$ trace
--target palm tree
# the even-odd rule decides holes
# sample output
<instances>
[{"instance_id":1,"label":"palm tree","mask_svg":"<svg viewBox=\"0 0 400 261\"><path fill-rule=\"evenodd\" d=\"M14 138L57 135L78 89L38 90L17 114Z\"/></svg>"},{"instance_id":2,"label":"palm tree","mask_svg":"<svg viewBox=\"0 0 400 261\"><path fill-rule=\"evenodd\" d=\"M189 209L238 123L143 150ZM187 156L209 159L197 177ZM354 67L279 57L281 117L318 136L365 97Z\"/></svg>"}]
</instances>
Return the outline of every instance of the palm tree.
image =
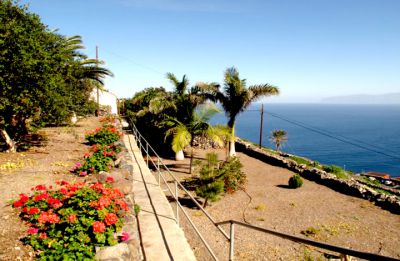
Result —
<instances>
[{"instance_id":1,"label":"palm tree","mask_svg":"<svg viewBox=\"0 0 400 261\"><path fill-rule=\"evenodd\" d=\"M172 118L176 121L174 127L181 128L177 126L190 126L195 120L194 118L196 114L195 113L196 108L201 104L205 102L205 97L202 93L201 88L196 86L189 88L189 81L185 74L180 82L173 73L167 73L166 78L174 85L174 89L172 93L172 97L175 104L176 112ZM176 153L175 158L177 160L184 160L184 156L183 151L184 146L179 150L175 150L178 147L173 146L175 153Z\"/></svg>"},{"instance_id":2,"label":"palm tree","mask_svg":"<svg viewBox=\"0 0 400 261\"><path fill-rule=\"evenodd\" d=\"M171 135L173 136L172 144L172 148L176 155L177 160L184 160L183 149L190 144L191 148L190 171L191 174L192 172L193 148L193 144L195 136L206 136L222 146L224 140L229 134L229 130L224 126L219 125L213 126L210 124L208 122L213 115L220 111L212 104L206 104L198 112L194 112L191 122L186 124L180 121L175 118L169 117L164 123L171 128L167 130L165 138Z\"/></svg>"},{"instance_id":3,"label":"palm tree","mask_svg":"<svg viewBox=\"0 0 400 261\"><path fill-rule=\"evenodd\" d=\"M271 142L275 143L276 149L279 153L280 151L281 146L282 148L283 143L287 142L288 138L287 136L287 132L283 130L275 130L271 132L270 139Z\"/></svg>"},{"instance_id":4,"label":"palm tree","mask_svg":"<svg viewBox=\"0 0 400 261\"><path fill-rule=\"evenodd\" d=\"M240 79L238 70L234 67L227 68L224 74L224 90L220 92L219 86L214 84L214 88L210 88L209 84L207 90L209 95L207 97L220 102L228 118L228 122L227 124L231 131L231 136L232 138L229 143L229 156L233 156L236 154L235 149L235 124L238 114L242 112L253 102L263 97L279 94L279 88L269 84L259 84L246 87L246 79Z\"/></svg>"}]
</instances>

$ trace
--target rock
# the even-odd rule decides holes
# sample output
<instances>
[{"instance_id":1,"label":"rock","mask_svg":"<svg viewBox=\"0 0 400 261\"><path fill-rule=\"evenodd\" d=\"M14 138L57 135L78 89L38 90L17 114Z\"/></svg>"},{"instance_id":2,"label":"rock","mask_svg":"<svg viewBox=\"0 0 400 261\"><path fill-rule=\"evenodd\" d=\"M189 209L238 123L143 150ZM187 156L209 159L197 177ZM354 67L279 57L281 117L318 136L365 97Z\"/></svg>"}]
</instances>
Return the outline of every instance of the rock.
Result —
<instances>
[{"instance_id":1,"label":"rock","mask_svg":"<svg viewBox=\"0 0 400 261\"><path fill-rule=\"evenodd\" d=\"M114 246L100 248L95 257L97 261L98 260L103 260L101 261L110 260L128 260L130 259L125 259L122 257L129 257L130 255L130 250L127 244L125 243L121 243Z\"/></svg>"},{"instance_id":2,"label":"rock","mask_svg":"<svg viewBox=\"0 0 400 261\"><path fill-rule=\"evenodd\" d=\"M106 183L108 177L112 177L115 181L115 177L111 174L105 171L100 171L97 177L98 181L99 182L104 184L105 183Z\"/></svg>"},{"instance_id":3,"label":"rock","mask_svg":"<svg viewBox=\"0 0 400 261\"><path fill-rule=\"evenodd\" d=\"M114 188L118 188L122 193L126 195L132 192L133 186L132 182L131 181L127 181L121 180L119 181L114 183L113 186Z\"/></svg>"}]
</instances>

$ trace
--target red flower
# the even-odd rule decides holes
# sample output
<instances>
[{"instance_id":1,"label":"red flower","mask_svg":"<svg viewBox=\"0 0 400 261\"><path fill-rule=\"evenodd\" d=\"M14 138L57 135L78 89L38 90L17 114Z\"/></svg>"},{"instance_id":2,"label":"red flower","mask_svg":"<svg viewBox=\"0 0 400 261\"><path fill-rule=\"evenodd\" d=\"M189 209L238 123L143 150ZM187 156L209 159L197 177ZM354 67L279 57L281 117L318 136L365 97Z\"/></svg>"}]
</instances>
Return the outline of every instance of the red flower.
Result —
<instances>
[{"instance_id":1,"label":"red flower","mask_svg":"<svg viewBox=\"0 0 400 261\"><path fill-rule=\"evenodd\" d=\"M120 206L120 208L126 211L128 210L128 205L125 201L121 199L117 199L116 201L115 199L115 203Z\"/></svg>"},{"instance_id":2,"label":"red flower","mask_svg":"<svg viewBox=\"0 0 400 261\"><path fill-rule=\"evenodd\" d=\"M98 204L101 210L102 209L105 207L108 207L111 203L111 199L105 196L103 196L98 200Z\"/></svg>"},{"instance_id":3,"label":"red flower","mask_svg":"<svg viewBox=\"0 0 400 261\"><path fill-rule=\"evenodd\" d=\"M43 194L40 194L34 197L33 199L34 201L38 201L48 198L50 195L46 193L41 193Z\"/></svg>"},{"instance_id":4,"label":"red flower","mask_svg":"<svg viewBox=\"0 0 400 261\"><path fill-rule=\"evenodd\" d=\"M37 207L33 207L29 209L28 213L31 215L33 215L39 213L40 211Z\"/></svg>"},{"instance_id":5,"label":"red flower","mask_svg":"<svg viewBox=\"0 0 400 261\"><path fill-rule=\"evenodd\" d=\"M25 206L22 210L22 213L27 213L28 212L28 208L26 207Z\"/></svg>"},{"instance_id":6,"label":"red flower","mask_svg":"<svg viewBox=\"0 0 400 261\"><path fill-rule=\"evenodd\" d=\"M19 199L17 202L16 200L13 204L13 206L14 208L21 207L24 205Z\"/></svg>"},{"instance_id":7,"label":"red flower","mask_svg":"<svg viewBox=\"0 0 400 261\"><path fill-rule=\"evenodd\" d=\"M104 220L108 227L109 226L114 224L118 221L118 217L113 213L108 213L105 217L105 219Z\"/></svg>"},{"instance_id":8,"label":"red flower","mask_svg":"<svg viewBox=\"0 0 400 261\"><path fill-rule=\"evenodd\" d=\"M34 227L31 227L26 231L30 234L37 234L39 230L38 229Z\"/></svg>"},{"instance_id":9,"label":"red flower","mask_svg":"<svg viewBox=\"0 0 400 261\"><path fill-rule=\"evenodd\" d=\"M48 213L46 212L41 212L39 217L38 218L38 222L44 224L48 221Z\"/></svg>"},{"instance_id":10,"label":"red flower","mask_svg":"<svg viewBox=\"0 0 400 261\"><path fill-rule=\"evenodd\" d=\"M106 183L111 183L115 182L114 178L110 176L109 175L106 179Z\"/></svg>"},{"instance_id":11,"label":"red flower","mask_svg":"<svg viewBox=\"0 0 400 261\"><path fill-rule=\"evenodd\" d=\"M77 216L74 214L70 214L68 218L69 222L73 223L77 220Z\"/></svg>"},{"instance_id":12,"label":"red flower","mask_svg":"<svg viewBox=\"0 0 400 261\"><path fill-rule=\"evenodd\" d=\"M37 190L41 190L46 191L46 186L44 185L38 185L34 188Z\"/></svg>"},{"instance_id":13,"label":"red flower","mask_svg":"<svg viewBox=\"0 0 400 261\"><path fill-rule=\"evenodd\" d=\"M92 225L93 226L93 230L95 233L98 232L104 232L106 227L105 228L105 224L103 222L99 221L95 221Z\"/></svg>"},{"instance_id":14,"label":"red flower","mask_svg":"<svg viewBox=\"0 0 400 261\"><path fill-rule=\"evenodd\" d=\"M39 234L39 238L42 239L46 239L47 238L47 234L44 232L43 232Z\"/></svg>"},{"instance_id":15,"label":"red flower","mask_svg":"<svg viewBox=\"0 0 400 261\"><path fill-rule=\"evenodd\" d=\"M48 222L52 224L57 223L60 221L59 215L58 217L56 214L49 214L48 218Z\"/></svg>"},{"instance_id":16,"label":"red flower","mask_svg":"<svg viewBox=\"0 0 400 261\"><path fill-rule=\"evenodd\" d=\"M52 207L56 209L56 208L60 208L63 205L59 199L53 198L49 198L48 200L47 198L47 203Z\"/></svg>"},{"instance_id":17,"label":"red flower","mask_svg":"<svg viewBox=\"0 0 400 261\"><path fill-rule=\"evenodd\" d=\"M29 200L29 196L25 194L20 194L20 200L23 204L27 202Z\"/></svg>"}]
</instances>

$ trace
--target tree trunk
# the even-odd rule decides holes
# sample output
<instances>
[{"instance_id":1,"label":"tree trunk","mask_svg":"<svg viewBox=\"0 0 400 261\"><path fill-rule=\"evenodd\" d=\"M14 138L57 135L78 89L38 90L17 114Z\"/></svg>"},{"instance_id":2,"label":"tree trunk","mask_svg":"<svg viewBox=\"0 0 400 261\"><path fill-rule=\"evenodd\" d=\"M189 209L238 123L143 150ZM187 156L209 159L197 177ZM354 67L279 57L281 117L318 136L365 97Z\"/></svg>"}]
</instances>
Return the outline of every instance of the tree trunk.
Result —
<instances>
[{"instance_id":1,"label":"tree trunk","mask_svg":"<svg viewBox=\"0 0 400 261\"><path fill-rule=\"evenodd\" d=\"M228 127L232 128L231 129L231 140L229 142L229 157L231 157L236 156L235 145L235 129L234 118L233 120L231 119L228 123Z\"/></svg>"},{"instance_id":2,"label":"tree trunk","mask_svg":"<svg viewBox=\"0 0 400 261\"><path fill-rule=\"evenodd\" d=\"M231 140L229 143L229 157L233 157L236 156L235 145L235 140Z\"/></svg>"},{"instance_id":3,"label":"tree trunk","mask_svg":"<svg viewBox=\"0 0 400 261\"><path fill-rule=\"evenodd\" d=\"M175 155L175 160L177 161L181 161L185 159L184 156L183 150L180 150L176 152Z\"/></svg>"},{"instance_id":4,"label":"tree trunk","mask_svg":"<svg viewBox=\"0 0 400 261\"><path fill-rule=\"evenodd\" d=\"M8 147L7 152L16 152L16 148L15 143L9 136L6 130L5 129L1 129L0 131L0 135L2 136L6 143Z\"/></svg>"}]
</instances>

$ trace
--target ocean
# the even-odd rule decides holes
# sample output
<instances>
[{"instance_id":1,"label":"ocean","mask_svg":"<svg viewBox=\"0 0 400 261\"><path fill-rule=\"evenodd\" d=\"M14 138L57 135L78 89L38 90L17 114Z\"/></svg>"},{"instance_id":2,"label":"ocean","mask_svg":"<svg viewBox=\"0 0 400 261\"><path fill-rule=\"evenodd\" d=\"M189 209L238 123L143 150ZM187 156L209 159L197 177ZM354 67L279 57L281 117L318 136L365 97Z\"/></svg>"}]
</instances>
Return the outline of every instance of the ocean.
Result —
<instances>
[{"instance_id":1,"label":"ocean","mask_svg":"<svg viewBox=\"0 0 400 261\"><path fill-rule=\"evenodd\" d=\"M282 129L287 132L288 140L283 146L282 151L315 160L323 164L336 165L356 173L372 171L388 173L392 176L400 176L400 105L334 105L312 104L266 104L264 106L263 129L263 140L262 145L266 147L275 148L274 144L270 142L269 137L272 131L276 129ZM252 104L248 109L239 115L236 122L236 136L257 143L259 142L260 114L261 104ZM226 117L222 111L211 119L211 123L217 123L226 124Z\"/></svg>"}]
</instances>

